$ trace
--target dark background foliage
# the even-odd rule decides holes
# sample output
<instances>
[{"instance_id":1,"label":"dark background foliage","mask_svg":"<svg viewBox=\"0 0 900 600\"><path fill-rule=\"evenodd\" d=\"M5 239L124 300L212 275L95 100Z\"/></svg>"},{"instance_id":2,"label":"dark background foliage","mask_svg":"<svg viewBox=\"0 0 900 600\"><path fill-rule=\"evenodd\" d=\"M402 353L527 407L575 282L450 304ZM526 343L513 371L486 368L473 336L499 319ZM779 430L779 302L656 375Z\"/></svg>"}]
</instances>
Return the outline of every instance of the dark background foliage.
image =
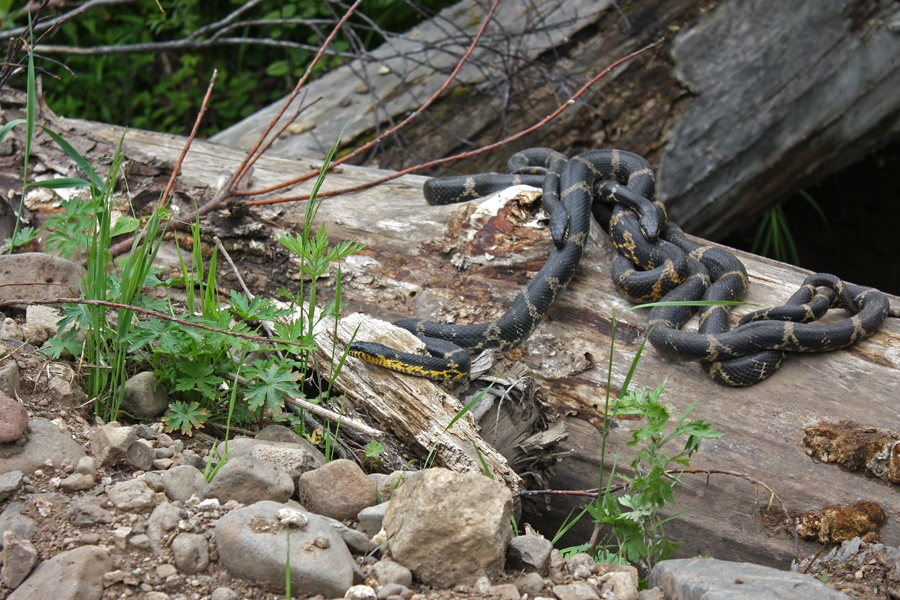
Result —
<instances>
[{"instance_id":1,"label":"dark background foliage","mask_svg":"<svg viewBox=\"0 0 900 600\"><path fill-rule=\"evenodd\" d=\"M212 135L289 93L323 41L349 5L321 0L273 0L264 2L240 16L242 20L321 19L320 25L283 23L249 26L230 32L228 36L291 41L307 44L313 49L282 48L260 45L227 45L208 48L121 54L78 55L53 54L39 61L47 103L56 114L184 135L189 133L214 68L219 70L215 91L203 124L202 136ZM71 19L41 41L45 44L87 47L157 42L182 39L203 26L219 21L246 2L242 0L158 0L144 0L134 3L98 7ZM344 31L331 47L337 52L357 54L378 46L384 39L379 31L403 32L441 8L452 4L454 0L419 0L415 3L396 0L366 0L360 7L349 31ZM9 11L12 0L0 0L0 14L7 13L1 24L4 29L27 24L27 15L22 9ZM331 55L317 65L317 74L347 59ZM41 15L52 16L53 2ZM23 82L13 81L12 86L24 87Z\"/></svg>"}]
</instances>

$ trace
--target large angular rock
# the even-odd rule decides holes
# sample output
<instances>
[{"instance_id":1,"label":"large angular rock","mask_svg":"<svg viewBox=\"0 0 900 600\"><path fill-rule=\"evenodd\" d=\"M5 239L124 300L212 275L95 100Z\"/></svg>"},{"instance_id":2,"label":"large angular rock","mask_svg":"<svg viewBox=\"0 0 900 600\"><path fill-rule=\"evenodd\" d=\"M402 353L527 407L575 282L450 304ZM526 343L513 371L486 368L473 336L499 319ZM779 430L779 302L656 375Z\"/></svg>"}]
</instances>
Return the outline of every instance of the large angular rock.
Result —
<instances>
[{"instance_id":1,"label":"large angular rock","mask_svg":"<svg viewBox=\"0 0 900 600\"><path fill-rule=\"evenodd\" d=\"M72 550L63 552L38 565L31 574L13 593L8 596L8 600L32 600L42 598L57 600L100 600L103 589L103 575L112 569L112 561L107 550L97 546L83 546Z\"/></svg>"},{"instance_id":2,"label":"large angular rock","mask_svg":"<svg viewBox=\"0 0 900 600\"><path fill-rule=\"evenodd\" d=\"M302 474L298 481L298 492L302 505L312 512L340 520L356 519L360 511L376 504L376 486L356 463L345 459L333 461L315 470Z\"/></svg>"},{"instance_id":3,"label":"large angular rock","mask_svg":"<svg viewBox=\"0 0 900 600\"><path fill-rule=\"evenodd\" d=\"M290 551L292 594L299 596L320 594L330 598L342 597L353 583L355 563L345 544L329 524L316 515L300 511L307 519L304 527L291 526L289 540L278 514L287 505L266 501L232 511L220 519L215 527L215 536L220 563L230 574L279 591L284 591L286 559Z\"/></svg>"},{"instance_id":4,"label":"large angular rock","mask_svg":"<svg viewBox=\"0 0 900 600\"><path fill-rule=\"evenodd\" d=\"M203 494L205 498L217 498L222 505L231 499L247 505L266 500L277 502L284 502L290 498L294 490L294 483L287 474L270 463L247 455L229 459L225 466L220 469L211 483L204 488Z\"/></svg>"},{"instance_id":5,"label":"large angular rock","mask_svg":"<svg viewBox=\"0 0 900 600\"><path fill-rule=\"evenodd\" d=\"M86 275L86 270L76 263L62 258L43 253L0 254L0 300L8 300L81 296L80 283Z\"/></svg>"},{"instance_id":6,"label":"large angular rock","mask_svg":"<svg viewBox=\"0 0 900 600\"><path fill-rule=\"evenodd\" d=\"M217 447L215 455L219 457L225 456L225 449L227 444L229 460L246 455L253 455L268 461L270 457L278 457L274 463L296 478L301 473L321 467L327 462L323 454L310 442L302 438L292 441L281 441L262 438L243 438L239 437L227 442L221 442ZM281 458L292 461L292 465L286 468ZM266 437L273 437L271 428ZM276 434L273 435L284 438L289 436ZM279 456L277 449L285 451Z\"/></svg>"},{"instance_id":7,"label":"large angular rock","mask_svg":"<svg viewBox=\"0 0 900 600\"><path fill-rule=\"evenodd\" d=\"M155 418L165 414L169 405L169 396L165 387L158 384L158 379L152 371L144 371L136 374L128 379L125 384L124 396L122 404L122 409L139 418Z\"/></svg>"},{"instance_id":8,"label":"large angular rock","mask_svg":"<svg viewBox=\"0 0 900 600\"><path fill-rule=\"evenodd\" d=\"M649 587L658 587L667 597L685 600L733 600L763 598L770 600L851 600L850 596L844 594L805 574L783 571L755 564L725 561L713 559L679 559L658 562L649 575Z\"/></svg>"},{"instance_id":9,"label":"large angular rock","mask_svg":"<svg viewBox=\"0 0 900 600\"><path fill-rule=\"evenodd\" d=\"M386 512L384 523L392 555L396 561L410 569L417 578L427 584L444 588L473 583L480 577L494 578L502 570L508 545L512 535L511 520L512 500L510 491L502 483L474 473L459 473L437 468L413 474L395 493Z\"/></svg>"},{"instance_id":10,"label":"large angular rock","mask_svg":"<svg viewBox=\"0 0 900 600\"><path fill-rule=\"evenodd\" d=\"M100 468L126 459L129 447L137 441L137 430L133 427L123 427L116 421L93 428L91 435L91 451L96 463Z\"/></svg>"},{"instance_id":11,"label":"large angular rock","mask_svg":"<svg viewBox=\"0 0 900 600\"><path fill-rule=\"evenodd\" d=\"M28 441L22 446L15 444L0 444L0 472L6 472L16 470L20 471L27 475L31 475L35 470L44 468L45 461L50 460L57 465L68 459L74 464L86 455L81 446L52 422L42 419L30 419L28 423Z\"/></svg>"},{"instance_id":12,"label":"large angular rock","mask_svg":"<svg viewBox=\"0 0 900 600\"><path fill-rule=\"evenodd\" d=\"M12 443L19 439L26 430L28 423L28 413L24 406L4 393L0 391L0 444Z\"/></svg>"}]
</instances>

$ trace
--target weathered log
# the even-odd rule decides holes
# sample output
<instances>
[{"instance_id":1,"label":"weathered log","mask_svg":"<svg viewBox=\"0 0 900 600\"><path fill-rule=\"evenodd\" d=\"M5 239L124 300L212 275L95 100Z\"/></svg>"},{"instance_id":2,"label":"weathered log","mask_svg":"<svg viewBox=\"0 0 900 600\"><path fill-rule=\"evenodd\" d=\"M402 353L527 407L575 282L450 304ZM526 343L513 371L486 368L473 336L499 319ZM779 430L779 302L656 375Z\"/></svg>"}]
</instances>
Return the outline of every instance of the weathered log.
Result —
<instances>
[{"instance_id":1,"label":"weathered log","mask_svg":"<svg viewBox=\"0 0 900 600\"><path fill-rule=\"evenodd\" d=\"M633 4L624 12L611 2L591 2L515 0L503 3L490 31L495 55L481 50L464 70L457 87L430 110L435 119L404 129L407 148L386 154L391 167L396 168L478 147L524 129L565 101L569 94L607 65L665 34L667 41L662 50L640 58L610 74L551 125L514 144L513 149L448 166L453 173L500 170L513 150L542 144L570 154L603 146L616 146L647 156L658 169L659 193L674 220L689 232L717 240L788 197L898 137L900 126L900 10L889 0L862 3L849 0L828 0L796 6L773 0L725 0L708 12L704 3L688 0ZM322 156L350 117L352 121L346 141L350 146L384 128L388 115L403 116L440 86L460 52L459 30L472 37L484 12L475 0L464 0L402 39L394 41L373 53L374 62L357 61L313 83L309 97L324 96L275 147L289 156ZM274 112L271 107L215 136L217 141L246 149ZM519 44L513 57L502 51L502 43ZM369 110L370 97L384 99L379 110ZM416 55L422 40L432 42ZM451 55L434 50L455 47ZM387 66L391 75L375 74Z\"/></svg>"},{"instance_id":2,"label":"weathered log","mask_svg":"<svg viewBox=\"0 0 900 600\"><path fill-rule=\"evenodd\" d=\"M725 437L705 441L692 466L743 472L772 486L791 509L805 510L863 499L878 502L889 515L900 514L900 497L886 484L811 460L802 448L805 427L821 420L852 420L874 427L900 422L900 322L888 321L878 334L850 349L829 354L792 356L772 379L748 389L725 389L712 382L695 363L669 363L647 346L635 373L634 385L653 387L667 380L666 403L676 415L697 400L693 417L707 419ZM325 200L317 215L333 239L354 239L368 244L366 250L343 264L343 298L354 309L390 319L413 316L445 321L471 322L492 319L503 312L524 283L539 269L553 247L548 233L534 215L534 194L519 195L514 202L479 211L472 205L429 207L421 200L422 177L407 176L375 189ZM574 490L595 487L599 476L600 428L614 316L618 319L611 392L615 395L646 331L645 313L625 311L630 305L618 295L608 275L613 251L605 235L596 228L575 278L526 345L506 358L524 366L568 428L569 436L555 453L560 459L550 486ZM681 555L703 554L784 566L796 553L788 533L769 529L754 516L756 503L769 500L743 481L720 476L685 476L676 509L690 511L668 525L667 532L685 542ZM293 268L271 236L296 229L303 219L303 204L283 204L254 209L244 221L213 220L211 228L225 235L227 223L243 235L269 236L252 243L235 235L225 242L262 293L281 284L282 273ZM806 275L804 270L739 252L752 277L748 301L765 306L782 304ZM236 165L242 153L212 144L196 142L183 167L181 186L199 199ZM184 144L180 138L130 130L124 144L155 164L171 164ZM311 162L264 156L255 169L252 188L261 188L310 169ZM121 129L93 123L65 121L66 135L103 148L117 142ZM327 190L376 179L382 171L346 166L326 179ZM629 462L624 445L634 424L622 419L609 436L610 447L621 451L619 465ZM551 516L559 521L583 500L551 500ZM888 542L897 540L900 524L890 519L881 534ZM583 522L573 530L579 543L587 539L591 525ZM819 548L804 542L802 550L811 555ZM368 369L349 359L346 367ZM755 307L737 308L738 315Z\"/></svg>"}]
</instances>

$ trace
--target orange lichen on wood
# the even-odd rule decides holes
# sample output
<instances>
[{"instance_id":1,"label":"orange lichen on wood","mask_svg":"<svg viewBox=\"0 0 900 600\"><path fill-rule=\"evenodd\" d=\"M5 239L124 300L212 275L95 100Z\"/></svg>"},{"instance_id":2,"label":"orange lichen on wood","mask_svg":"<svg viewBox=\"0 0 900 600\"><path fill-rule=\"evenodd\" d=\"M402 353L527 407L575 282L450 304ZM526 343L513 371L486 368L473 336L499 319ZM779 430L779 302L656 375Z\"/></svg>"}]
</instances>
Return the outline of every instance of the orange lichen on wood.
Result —
<instances>
[{"instance_id":1,"label":"orange lichen on wood","mask_svg":"<svg viewBox=\"0 0 900 600\"><path fill-rule=\"evenodd\" d=\"M823 462L836 463L852 471L863 471L868 475L873 476L894 484L900 484L900 434L894 432L868 427L852 421L841 421L836 423L822 423L805 429L804 443L807 454Z\"/></svg>"}]
</instances>

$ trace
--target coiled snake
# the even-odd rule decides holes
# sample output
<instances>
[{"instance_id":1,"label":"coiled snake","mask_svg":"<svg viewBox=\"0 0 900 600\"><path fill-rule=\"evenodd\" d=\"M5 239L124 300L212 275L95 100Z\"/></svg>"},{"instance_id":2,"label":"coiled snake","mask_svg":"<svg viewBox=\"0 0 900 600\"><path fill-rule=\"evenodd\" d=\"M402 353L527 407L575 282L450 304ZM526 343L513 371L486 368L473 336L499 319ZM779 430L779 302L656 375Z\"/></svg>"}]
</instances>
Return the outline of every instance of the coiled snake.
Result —
<instances>
[{"instance_id":1,"label":"coiled snake","mask_svg":"<svg viewBox=\"0 0 900 600\"><path fill-rule=\"evenodd\" d=\"M653 202L656 187L650 165L640 156L620 150L596 150L568 158L550 149L537 148L515 154L508 163L508 174L485 174L428 180L424 191L429 204L448 204L482 197L518 183L541 187L555 247L547 261L498 320L480 324L454 325L409 319L394 323L422 338L431 356L405 353L371 342L353 342L348 354L397 371L438 380L457 380L469 375L471 353L489 348L509 351L526 341L575 273L589 235L592 214L612 238L618 252L612 271L617 288L633 302L720 300L741 300L749 283L744 265L726 250L689 241L675 224L668 223L663 205ZM886 317L900 317L900 310L890 308L887 296L875 289L845 283L830 274L811 275L785 306L752 313L731 330L727 306L702 306L699 333L680 330L696 309L689 306L656 306L649 312L650 341L660 354L670 359L700 361L714 380L728 386L748 386L767 378L780 366L786 352L825 352L849 346L874 334ZM811 324L832 307L842 307L853 316L827 325Z\"/></svg>"}]
</instances>

